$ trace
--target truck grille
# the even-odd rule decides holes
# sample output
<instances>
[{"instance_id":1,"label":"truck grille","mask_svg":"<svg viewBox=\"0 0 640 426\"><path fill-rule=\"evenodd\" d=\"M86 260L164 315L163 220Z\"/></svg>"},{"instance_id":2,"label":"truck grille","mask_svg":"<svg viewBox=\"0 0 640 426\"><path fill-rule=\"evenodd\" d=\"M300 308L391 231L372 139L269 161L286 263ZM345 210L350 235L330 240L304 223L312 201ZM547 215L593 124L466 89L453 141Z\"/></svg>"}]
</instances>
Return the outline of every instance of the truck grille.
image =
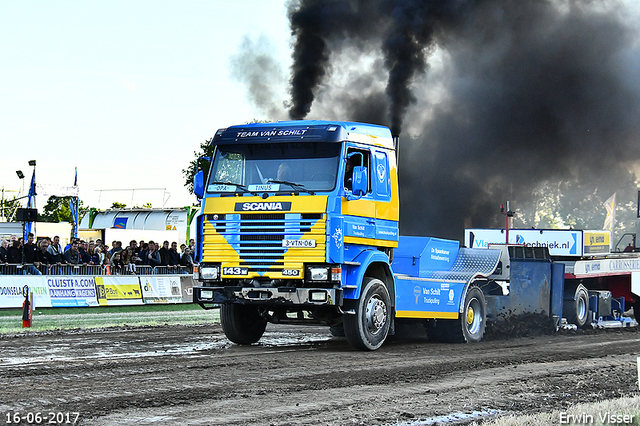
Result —
<instances>
[{"instance_id":1,"label":"truck grille","mask_svg":"<svg viewBox=\"0 0 640 426\"><path fill-rule=\"evenodd\" d=\"M204 225L204 241L203 262L221 262L248 268L249 272L253 272L262 275L268 272L282 273L282 269L300 269L304 262L325 262L326 220L323 213L242 213L238 214L206 215ZM316 239L316 248L284 248L281 243L285 239L300 240L299 239ZM229 251L229 245L233 250Z\"/></svg>"}]
</instances>

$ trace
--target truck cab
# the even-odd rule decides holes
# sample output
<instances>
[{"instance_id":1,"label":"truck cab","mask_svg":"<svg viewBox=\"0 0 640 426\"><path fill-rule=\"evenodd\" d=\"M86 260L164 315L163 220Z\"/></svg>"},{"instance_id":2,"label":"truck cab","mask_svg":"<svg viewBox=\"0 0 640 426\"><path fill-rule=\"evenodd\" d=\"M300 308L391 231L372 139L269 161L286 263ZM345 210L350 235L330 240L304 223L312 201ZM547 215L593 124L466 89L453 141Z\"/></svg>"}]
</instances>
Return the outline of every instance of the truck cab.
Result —
<instances>
[{"instance_id":1,"label":"truck cab","mask_svg":"<svg viewBox=\"0 0 640 426\"><path fill-rule=\"evenodd\" d=\"M291 121L274 123L255 123L220 129L210 143L215 146L208 178L200 171L194 181L195 194L203 200L197 222L198 286L194 287L194 301L206 309L220 306L222 328L231 341L242 344L258 342L268 323L306 323L343 326L346 337L355 348L374 350L381 345L392 327L395 305L394 277L390 267L392 251L398 244L398 186L394 140L388 128L374 125L339 121Z\"/></svg>"}]
</instances>

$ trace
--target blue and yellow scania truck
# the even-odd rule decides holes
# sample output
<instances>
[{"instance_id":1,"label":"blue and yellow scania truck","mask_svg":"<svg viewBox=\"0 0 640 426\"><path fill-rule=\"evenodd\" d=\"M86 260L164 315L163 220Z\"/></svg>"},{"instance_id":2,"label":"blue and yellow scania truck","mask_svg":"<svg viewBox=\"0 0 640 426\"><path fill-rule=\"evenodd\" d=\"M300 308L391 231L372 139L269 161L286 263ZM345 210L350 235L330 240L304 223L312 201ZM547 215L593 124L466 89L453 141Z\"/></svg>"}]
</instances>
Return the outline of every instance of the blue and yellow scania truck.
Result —
<instances>
[{"instance_id":1,"label":"blue and yellow scania truck","mask_svg":"<svg viewBox=\"0 0 640 426\"><path fill-rule=\"evenodd\" d=\"M330 326L333 333L342 333L354 348L374 351L393 333L396 321L404 319L424 323L430 336L449 341L474 342L482 339L487 319L532 311L560 318L563 304L563 271L549 259L548 251L538 248L471 249L460 247L458 242L426 237L400 237L398 230L399 207L396 142L388 128L369 124L335 121L293 121L240 125L218 130L211 142L214 148L207 180L201 170L194 178L194 192L203 201L197 221L197 285L193 289L194 302L206 309L219 307L222 328L230 340L241 345L255 343L262 337L267 323L320 324Z\"/></svg>"}]
</instances>

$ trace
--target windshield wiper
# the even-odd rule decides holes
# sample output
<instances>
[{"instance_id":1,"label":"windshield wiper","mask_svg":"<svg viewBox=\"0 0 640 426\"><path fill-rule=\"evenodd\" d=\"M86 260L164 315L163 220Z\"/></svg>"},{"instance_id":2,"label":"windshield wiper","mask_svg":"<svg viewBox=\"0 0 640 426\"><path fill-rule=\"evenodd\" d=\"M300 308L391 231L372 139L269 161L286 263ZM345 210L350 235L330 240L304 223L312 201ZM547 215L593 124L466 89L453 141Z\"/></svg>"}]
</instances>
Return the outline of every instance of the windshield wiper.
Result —
<instances>
[{"instance_id":1,"label":"windshield wiper","mask_svg":"<svg viewBox=\"0 0 640 426\"><path fill-rule=\"evenodd\" d=\"M215 181L208 183L211 185L221 185L236 186L236 187L241 189L245 192L250 192L244 185L226 181Z\"/></svg>"},{"instance_id":2,"label":"windshield wiper","mask_svg":"<svg viewBox=\"0 0 640 426\"><path fill-rule=\"evenodd\" d=\"M284 184L288 185L294 189L302 192L306 192L310 194L310 195L314 195L314 192L305 188L304 185L299 184L297 183L284 180L275 180L269 179L266 183L271 183Z\"/></svg>"}]
</instances>

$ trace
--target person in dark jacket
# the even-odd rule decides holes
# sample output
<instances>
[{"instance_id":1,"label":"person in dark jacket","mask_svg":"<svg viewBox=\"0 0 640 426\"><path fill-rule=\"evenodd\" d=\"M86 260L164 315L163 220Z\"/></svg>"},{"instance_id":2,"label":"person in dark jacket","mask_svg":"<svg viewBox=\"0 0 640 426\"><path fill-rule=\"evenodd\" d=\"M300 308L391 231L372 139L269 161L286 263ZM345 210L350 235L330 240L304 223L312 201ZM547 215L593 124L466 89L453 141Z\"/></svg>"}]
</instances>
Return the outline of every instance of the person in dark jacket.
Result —
<instances>
[{"instance_id":1,"label":"person in dark jacket","mask_svg":"<svg viewBox=\"0 0 640 426\"><path fill-rule=\"evenodd\" d=\"M24 246L24 263L29 264L33 264L36 260L38 249L34 241L35 238L33 233L29 233L28 236L27 241Z\"/></svg>"},{"instance_id":2,"label":"person in dark jacket","mask_svg":"<svg viewBox=\"0 0 640 426\"><path fill-rule=\"evenodd\" d=\"M6 263L9 261L7 260L8 256L9 242L7 239L2 239L2 241L0 241L0 263Z\"/></svg>"},{"instance_id":3,"label":"person in dark jacket","mask_svg":"<svg viewBox=\"0 0 640 426\"><path fill-rule=\"evenodd\" d=\"M49 246L48 250L50 254L54 257L55 263L60 263L64 262L64 260L63 256L64 252L62 247L60 243L60 238L56 235L53 239L52 243Z\"/></svg>"},{"instance_id":4,"label":"person in dark jacket","mask_svg":"<svg viewBox=\"0 0 640 426\"><path fill-rule=\"evenodd\" d=\"M161 262L161 266L167 267L167 269L172 269L173 264L171 258L171 256L169 250L169 243L168 241L164 241L163 245L158 251L160 256Z\"/></svg>"},{"instance_id":5,"label":"person in dark jacket","mask_svg":"<svg viewBox=\"0 0 640 426\"><path fill-rule=\"evenodd\" d=\"M54 256L48 249L50 245L49 240L45 239L40 241L39 245L39 249L37 253L36 260L34 263L37 267L42 268L46 268L48 274L60 274L61 272L60 268L53 266L57 263Z\"/></svg>"},{"instance_id":6,"label":"person in dark jacket","mask_svg":"<svg viewBox=\"0 0 640 426\"><path fill-rule=\"evenodd\" d=\"M157 250L156 244L151 240L148 244L148 250L145 259L145 264L153 267L155 272L155 267L160 266L161 264L161 260L159 252Z\"/></svg>"},{"instance_id":7,"label":"person in dark jacket","mask_svg":"<svg viewBox=\"0 0 640 426\"><path fill-rule=\"evenodd\" d=\"M20 240L14 240L10 248L9 246L7 259L8 263L13 264L22 264L22 252L21 247Z\"/></svg>"},{"instance_id":8,"label":"person in dark jacket","mask_svg":"<svg viewBox=\"0 0 640 426\"><path fill-rule=\"evenodd\" d=\"M80 254L78 250L78 240L73 240L69 249L64 252L64 258L68 265L77 265L81 263L81 259Z\"/></svg>"},{"instance_id":9,"label":"person in dark jacket","mask_svg":"<svg viewBox=\"0 0 640 426\"><path fill-rule=\"evenodd\" d=\"M180 254L177 249L177 242L172 242L170 247L169 250L169 254L171 259L170 263L174 268L178 269L178 268L180 264Z\"/></svg>"}]
</instances>

